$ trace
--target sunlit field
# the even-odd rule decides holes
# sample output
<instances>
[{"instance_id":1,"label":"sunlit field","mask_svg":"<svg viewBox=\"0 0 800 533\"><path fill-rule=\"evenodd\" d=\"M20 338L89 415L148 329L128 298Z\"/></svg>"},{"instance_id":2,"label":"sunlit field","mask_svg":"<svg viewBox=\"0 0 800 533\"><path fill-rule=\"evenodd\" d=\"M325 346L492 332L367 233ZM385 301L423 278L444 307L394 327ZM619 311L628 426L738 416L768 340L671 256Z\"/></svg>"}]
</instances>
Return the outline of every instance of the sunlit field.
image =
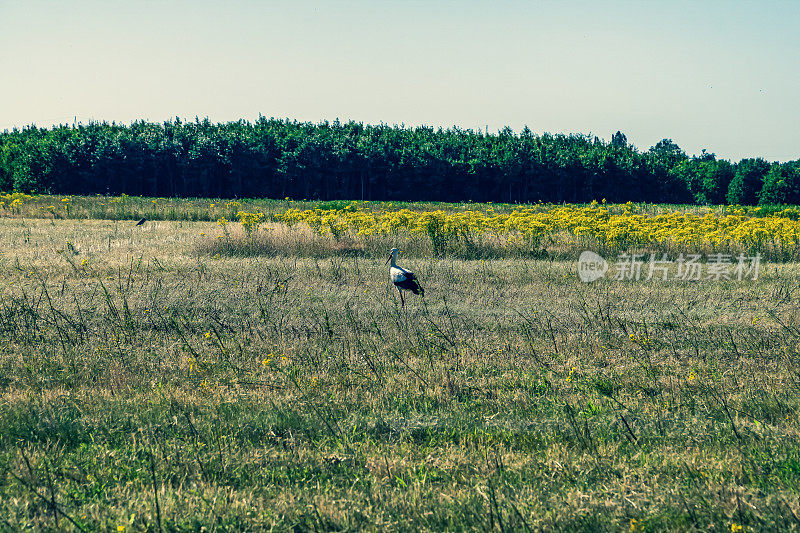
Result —
<instances>
[{"instance_id":1,"label":"sunlit field","mask_svg":"<svg viewBox=\"0 0 800 533\"><path fill-rule=\"evenodd\" d=\"M800 529L800 276L797 209L600 204L555 206L333 203L8 195L0 209L0 529L114 531L229 530L520 530L731 531ZM677 262L647 280L649 253L673 261L680 254L701 254L704 268L713 254L762 257L757 276L680 279ZM415 272L426 290L424 299L407 293L404 309L384 263L391 247L400 248L399 264ZM607 258L609 274L589 284L578 279L577 260L585 249ZM642 276L614 278L615 261L623 254L642 254Z\"/></svg>"}]
</instances>

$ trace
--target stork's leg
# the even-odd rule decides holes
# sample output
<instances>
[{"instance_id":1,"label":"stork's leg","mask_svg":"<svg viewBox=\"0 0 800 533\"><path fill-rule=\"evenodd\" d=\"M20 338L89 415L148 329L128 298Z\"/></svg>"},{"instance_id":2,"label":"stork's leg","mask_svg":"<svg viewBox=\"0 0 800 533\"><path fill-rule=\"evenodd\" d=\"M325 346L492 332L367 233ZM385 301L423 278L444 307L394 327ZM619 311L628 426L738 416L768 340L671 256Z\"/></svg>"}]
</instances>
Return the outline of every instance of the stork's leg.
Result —
<instances>
[{"instance_id":1,"label":"stork's leg","mask_svg":"<svg viewBox=\"0 0 800 533\"><path fill-rule=\"evenodd\" d=\"M402 290L398 288L399 294L400 292L401 303L401 307L405 308L404 307L404 300Z\"/></svg>"}]
</instances>

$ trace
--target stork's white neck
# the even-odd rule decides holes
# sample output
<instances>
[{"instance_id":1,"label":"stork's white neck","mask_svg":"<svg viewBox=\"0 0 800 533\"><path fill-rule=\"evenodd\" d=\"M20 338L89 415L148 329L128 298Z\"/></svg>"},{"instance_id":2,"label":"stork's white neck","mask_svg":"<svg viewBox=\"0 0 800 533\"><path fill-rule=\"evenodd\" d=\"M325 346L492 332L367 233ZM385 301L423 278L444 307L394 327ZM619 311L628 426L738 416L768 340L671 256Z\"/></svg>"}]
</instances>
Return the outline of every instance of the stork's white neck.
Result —
<instances>
[{"instance_id":1,"label":"stork's white neck","mask_svg":"<svg viewBox=\"0 0 800 533\"><path fill-rule=\"evenodd\" d=\"M397 267L396 262L396 253L392 253L391 255L390 262L390 267L395 268Z\"/></svg>"}]
</instances>

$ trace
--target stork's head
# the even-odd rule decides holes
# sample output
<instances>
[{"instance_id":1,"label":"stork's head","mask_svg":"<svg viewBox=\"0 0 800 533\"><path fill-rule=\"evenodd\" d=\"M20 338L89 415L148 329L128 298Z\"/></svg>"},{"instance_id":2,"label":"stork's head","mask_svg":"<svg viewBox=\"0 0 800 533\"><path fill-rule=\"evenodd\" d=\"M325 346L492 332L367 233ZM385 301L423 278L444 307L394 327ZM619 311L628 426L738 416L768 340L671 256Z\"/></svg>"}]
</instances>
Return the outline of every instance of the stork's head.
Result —
<instances>
[{"instance_id":1,"label":"stork's head","mask_svg":"<svg viewBox=\"0 0 800 533\"><path fill-rule=\"evenodd\" d=\"M387 259L385 264L388 264L392 259L396 260L398 252L398 248L392 248L389 256Z\"/></svg>"}]
</instances>

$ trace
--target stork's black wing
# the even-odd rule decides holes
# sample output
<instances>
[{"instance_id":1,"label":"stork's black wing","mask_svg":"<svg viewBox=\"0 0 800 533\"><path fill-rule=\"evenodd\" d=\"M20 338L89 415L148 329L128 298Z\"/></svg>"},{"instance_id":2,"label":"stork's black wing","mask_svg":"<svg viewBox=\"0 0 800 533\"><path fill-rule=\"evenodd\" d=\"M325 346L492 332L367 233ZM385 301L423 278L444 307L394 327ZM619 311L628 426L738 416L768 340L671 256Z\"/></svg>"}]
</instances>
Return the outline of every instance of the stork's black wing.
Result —
<instances>
[{"instance_id":1,"label":"stork's black wing","mask_svg":"<svg viewBox=\"0 0 800 533\"><path fill-rule=\"evenodd\" d=\"M402 289L411 291L412 293L420 295L424 297L424 290L418 281L413 273L405 271L406 278L402 281L394 283L396 286Z\"/></svg>"}]
</instances>

